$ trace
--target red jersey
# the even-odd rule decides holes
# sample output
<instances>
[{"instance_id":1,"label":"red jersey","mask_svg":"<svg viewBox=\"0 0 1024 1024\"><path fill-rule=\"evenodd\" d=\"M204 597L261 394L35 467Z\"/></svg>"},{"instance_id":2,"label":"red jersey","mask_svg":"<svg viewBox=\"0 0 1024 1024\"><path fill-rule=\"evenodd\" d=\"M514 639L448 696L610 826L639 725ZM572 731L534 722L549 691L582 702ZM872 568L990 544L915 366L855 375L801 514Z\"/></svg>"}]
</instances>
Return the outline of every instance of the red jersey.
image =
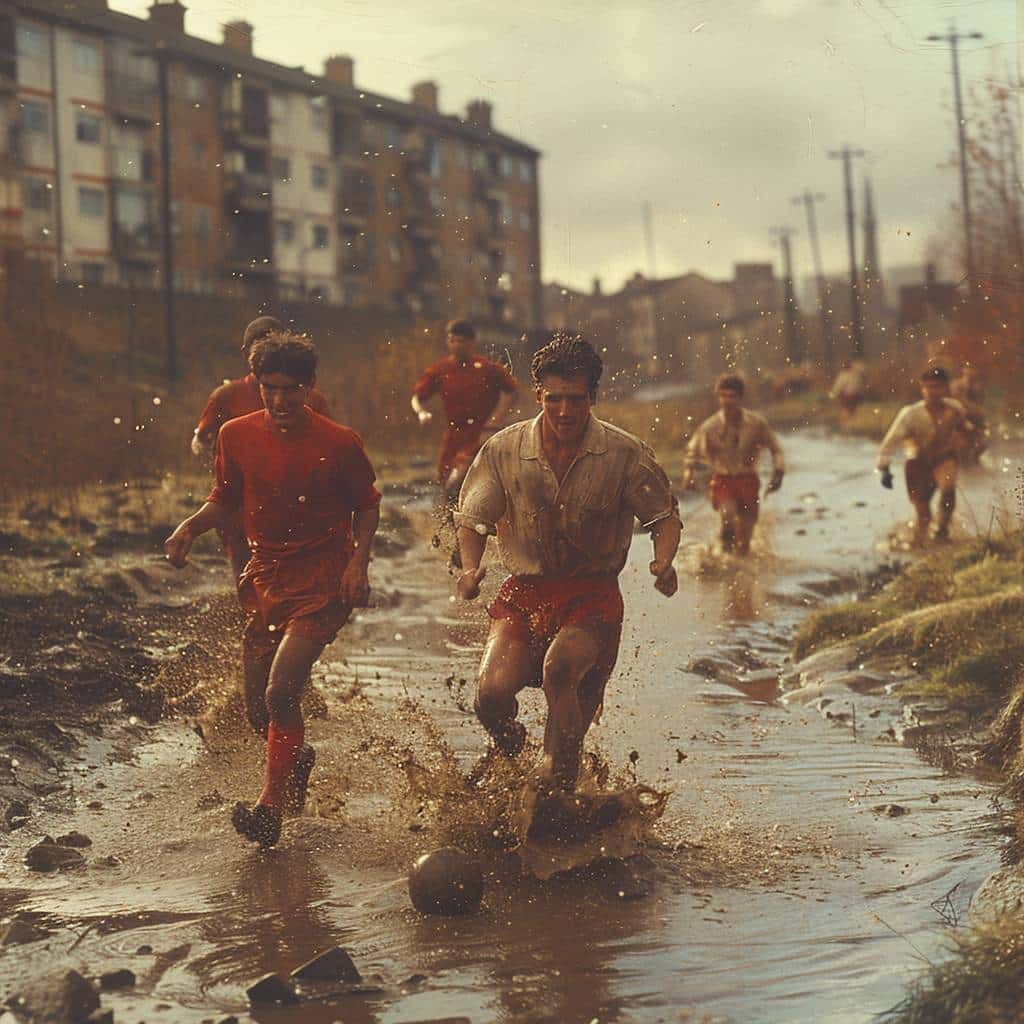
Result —
<instances>
[{"instance_id":1,"label":"red jersey","mask_svg":"<svg viewBox=\"0 0 1024 1024\"><path fill-rule=\"evenodd\" d=\"M267 557L279 559L323 545L349 549L352 512L377 505L381 496L374 485L375 474L357 433L308 410L305 424L287 433L274 428L265 410L228 421L218 435L215 460L215 483L208 500L241 512L243 526L255 559Z\"/></svg>"},{"instance_id":2,"label":"red jersey","mask_svg":"<svg viewBox=\"0 0 1024 1024\"><path fill-rule=\"evenodd\" d=\"M215 437L225 422L262 410L264 406L257 379L251 373L242 378L224 383L211 393L197 425L196 430L200 437ZM307 394L307 405L316 413L329 417L329 410L323 394L314 387Z\"/></svg>"},{"instance_id":3,"label":"red jersey","mask_svg":"<svg viewBox=\"0 0 1024 1024\"><path fill-rule=\"evenodd\" d=\"M515 392L517 382L502 365L477 354L464 364L449 355L427 368L415 385L412 393L422 401L440 393L449 426L483 425L493 412L501 392Z\"/></svg>"}]
</instances>

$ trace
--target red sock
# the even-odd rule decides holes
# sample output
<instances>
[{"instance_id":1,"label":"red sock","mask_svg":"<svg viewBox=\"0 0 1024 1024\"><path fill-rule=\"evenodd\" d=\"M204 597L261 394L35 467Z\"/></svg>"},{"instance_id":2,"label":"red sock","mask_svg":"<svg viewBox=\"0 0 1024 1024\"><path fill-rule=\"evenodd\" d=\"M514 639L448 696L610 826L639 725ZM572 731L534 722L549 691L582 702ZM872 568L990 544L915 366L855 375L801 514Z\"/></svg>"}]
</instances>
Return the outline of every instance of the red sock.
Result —
<instances>
[{"instance_id":1,"label":"red sock","mask_svg":"<svg viewBox=\"0 0 1024 1024\"><path fill-rule=\"evenodd\" d=\"M257 803L279 809L283 801L284 791L304 741L304 724L292 729L283 729L271 723L267 735L267 747L265 785Z\"/></svg>"}]
</instances>

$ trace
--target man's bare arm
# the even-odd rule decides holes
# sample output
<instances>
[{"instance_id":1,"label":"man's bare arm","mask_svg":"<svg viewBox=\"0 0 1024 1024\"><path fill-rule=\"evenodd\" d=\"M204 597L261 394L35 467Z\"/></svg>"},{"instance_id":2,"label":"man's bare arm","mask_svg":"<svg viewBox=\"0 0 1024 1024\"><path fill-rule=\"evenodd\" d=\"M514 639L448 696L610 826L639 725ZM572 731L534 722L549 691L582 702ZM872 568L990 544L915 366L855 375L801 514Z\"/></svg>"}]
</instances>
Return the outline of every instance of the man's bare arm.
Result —
<instances>
[{"instance_id":1,"label":"man's bare arm","mask_svg":"<svg viewBox=\"0 0 1024 1024\"><path fill-rule=\"evenodd\" d=\"M340 595L345 603L353 607L365 607L369 598L368 566L372 552L373 539L380 521L379 504L368 507L356 510L353 516L352 528L354 547L354 552L342 576L340 583Z\"/></svg>"},{"instance_id":2,"label":"man's bare arm","mask_svg":"<svg viewBox=\"0 0 1024 1024\"><path fill-rule=\"evenodd\" d=\"M673 514L657 521L651 528L654 558L650 565L650 572L655 578L655 587L664 595L670 597L675 593L678 587L678 580L674 564L674 559L680 543L682 528L679 518Z\"/></svg>"},{"instance_id":3,"label":"man's bare arm","mask_svg":"<svg viewBox=\"0 0 1024 1024\"><path fill-rule=\"evenodd\" d=\"M457 530L457 537L463 569L457 584L460 595L464 600L471 600L479 596L479 587L487 571L479 566L487 545L487 533L482 534L471 528L460 526Z\"/></svg>"},{"instance_id":4,"label":"man's bare arm","mask_svg":"<svg viewBox=\"0 0 1024 1024\"><path fill-rule=\"evenodd\" d=\"M433 415L423 404L419 396L413 395L411 401L411 407L422 425L432 420Z\"/></svg>"},{"instance_id":5,"label":"man's bare arm","mask_svg":"<svg viewBox=\"0 0 1024 1024\"><path fill-rule=\"evenodd\" d=\"M177 568L182 568L187 562L187 557L192 545L197 538L211 529L224 527L228 519L228 511L222 504L208 501L194 514L183 521L166 540L164 546L166 557Z\"/></svg>"}]
</instances>

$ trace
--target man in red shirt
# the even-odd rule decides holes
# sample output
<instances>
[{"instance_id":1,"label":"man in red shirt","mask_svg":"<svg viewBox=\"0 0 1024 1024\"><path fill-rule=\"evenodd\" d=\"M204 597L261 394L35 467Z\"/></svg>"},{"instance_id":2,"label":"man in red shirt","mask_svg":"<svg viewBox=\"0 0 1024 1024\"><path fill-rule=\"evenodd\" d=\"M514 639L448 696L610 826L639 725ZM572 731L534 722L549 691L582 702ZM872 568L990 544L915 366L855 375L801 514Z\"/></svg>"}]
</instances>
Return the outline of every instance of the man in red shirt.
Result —
<instances>
[{"instance_id":1,"label":"man in red shirt","mask_svg":"<svg viewBox=\"0 0 1024 1024\"><path fill-rule=\"evenodd\" d=\"M261 410L263 402L257 380L251 372L244 377L231 381L226 381L211 393L193 434L192 450L195 455L212 452L219 431L225 422ZM231 565L235 581L239 579L250 554L241 523L236 518L218 531ZM254 320L245 328L241 349L243 357L248 362L249 353L254 343L272 332L285 331L285 325L275 317L263 316ZM319 390L311 388L306 400L312 410L321 415L330 417L326 400Z\"/></svg>"},{"instance_id":2,"label":"man in red shirt","mask_svg":"<svg viewBox=\"0 0 1024 1024\"><path fill-rule=\"evenodd\" d=\"M278 331L255 343L248 357L266 409L226 422L217 438L214 487L201 509L183 522L165 542L169 562L181 568L195 539L212 528L222 528L236 515L243 524L251 554L239 583L239 597L248 619L243 636L244 694L249 721L267 740L265 784L254 808L238 803L232 819L238 832L265 847L277 843L285 801L293 797L301 805L315 752L305 744L300 699L314 663L346 621L354 607L366 606L369 591L368 563L379 516L380 495L374 485L375 475L359 436L307 407L317 362L316 350L307 339Z\"/></svg>"},{"instance_id":3,"label":"man in red shirt","mask_svg":"<svg viewBox=\"0 0 1024 1024\"><path fill-rule=\"evenodd\" d=\"M438 475L447 497L455 497L468 468L484 440L483 434L496 430L508 409L517 386L516 381L503 366L476 353L475 346L475 328L466 320L454 320L446 326L446 343L449 354L425 370L414 387L411 405L423 425L434 417L422 404L436 394L440 394L444 407L447 424L439 454Z\"/></svg>"}]
</instances>

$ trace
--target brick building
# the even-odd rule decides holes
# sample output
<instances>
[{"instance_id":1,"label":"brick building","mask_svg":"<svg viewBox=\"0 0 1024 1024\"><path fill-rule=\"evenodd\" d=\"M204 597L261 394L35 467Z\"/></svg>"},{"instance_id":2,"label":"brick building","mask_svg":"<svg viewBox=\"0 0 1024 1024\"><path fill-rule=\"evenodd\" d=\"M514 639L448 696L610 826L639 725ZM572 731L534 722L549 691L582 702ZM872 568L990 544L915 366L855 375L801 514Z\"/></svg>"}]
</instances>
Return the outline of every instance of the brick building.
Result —
<instances>
[{"instance_id":1,"label":"brick building","mask_svg":"<svg viewBox=\"0 0 1024 1024\"><path fill-rule=\"evenodd\" d=\"M0 207L4 237L16 239L28 256L49 262L57 278L140 287L158 286L162 275L161 68L166 69L172 232L176 290L272 299L301 299L403 310L430 316L465 315L516 331L541 324L538 151L494 129L491 104L474 100L461 117L441 112L437 84L419 82L407 103L358 89L351 57L331 56L320 74L255 57L252 27L242 20L226 24L219 45L185 33L185 8L176 0L156 0L145 20L109 10L105 0L13 0L0 6Z\"/></svg>"}]
</instances>

